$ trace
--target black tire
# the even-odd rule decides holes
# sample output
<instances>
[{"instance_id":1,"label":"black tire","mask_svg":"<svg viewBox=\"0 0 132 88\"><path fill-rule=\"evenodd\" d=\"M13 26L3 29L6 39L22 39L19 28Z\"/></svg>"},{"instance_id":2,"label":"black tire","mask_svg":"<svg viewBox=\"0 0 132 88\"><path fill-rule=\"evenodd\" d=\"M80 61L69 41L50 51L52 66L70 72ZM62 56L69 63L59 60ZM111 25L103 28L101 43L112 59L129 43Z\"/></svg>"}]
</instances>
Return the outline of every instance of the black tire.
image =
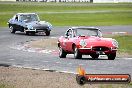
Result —
<instances>
[{"instance_id":1,"label":"black tire","mask_svg":"<svg viewBox=\"0 0 132 88\"><path fill-rule=\"evenodd\" d=\"M74 58L77 59L81 59L82 57L82 55L79 51L75 45L74 50Z\"/></svg>"},{"instance_id":2,"label":"black tire","mask_svg":"<svg viewBox=\"0 0 132 88\"><path fill-rule=\"evenodd\" d=\"M61 48L63 47L59 47L59 57L62 58L66 58L67 53Z\"/></svg>"},{"instance_id":3,"label":"black tire","mask_svg":"<svg viewBox=\"0 0 132 88\"><path fill-rule=\"evenodd\" d=\"M13 26L10 26L10 31L11 33L15 33L16 31Z\"/></svg>"},{"instance_id":4,"label":"black tire","mask_svg":"<svg viewBox=\"0 0 132 88\"><path fill-rule=\"evenodd\" d=\"M99 56L99 54L91 54L90 56L94 59L98 58Z\"/></svg>"},{"instance_id":5,"label":"black tire","mask_svg":"<svg viewBox=\"0 0 132 88\"><path fill-rule=\"evenodd\" d=\"M46 31L45 33L47 37L48 36L50 35L50 31Z\"/></svg>"},{"instance_id":6,"label":"black tire","mask_svg":"<svg viewBox=\"0 0 132 88\"><path fill-rule=\"evenodd\" d=\"M76 80L79 85L84 85L86 82L86 78L84 76L76 75Z\"/></svg>"},{"instance_id":7,"label":"black tire","mask_svg":"<svg viewBox=\"0 0 132 88\"><path fill-rule=\"evenodd\" d=\"M24 33L27 35L29 35L29 32L27 31Z\"/></svg>"},{"instance_id":8,"label":"black tire","mask_svg":"<svg viewBox=\"0 0 132 88\"><path fill-rule=\"evenodd\" d=\"M116 53L114 53L106 55L108 56L108 60L114 60L116 56Z\"/></svg>"},{"instance_id":9,"label":"black tire","mask_svg":"<svg viewBox=\"0 0 132 88\"><path fill-rule=\"evenodd\" d=\"M34 36L35 34L35 32L31 32L31 35Z\"/></svg>"}]
</instances>

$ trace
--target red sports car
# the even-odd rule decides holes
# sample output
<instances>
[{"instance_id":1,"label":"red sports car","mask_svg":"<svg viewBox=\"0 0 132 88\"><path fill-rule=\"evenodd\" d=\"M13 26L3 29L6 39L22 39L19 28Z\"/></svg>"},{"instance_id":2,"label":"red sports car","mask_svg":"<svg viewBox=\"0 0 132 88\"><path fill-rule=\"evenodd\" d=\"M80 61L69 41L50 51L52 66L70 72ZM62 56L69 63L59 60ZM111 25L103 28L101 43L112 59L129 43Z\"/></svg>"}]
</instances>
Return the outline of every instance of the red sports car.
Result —
<instances>
[{"instance_id":1,"label":"red sports car","mask_svg":"<svg viewBox=\"0 0 132 88\"><path fill-rule=\"evenodd\" d=\"M74 58L78 59L83 57L81 56L83 55L89 55L93 58L98 58L100 54L101 55L107 55L109 60L114 60L116 56L116 52L118 48L118 43L115 39L109 38L103 38L100 29L92 27L74 27L70 28L66 31L65 36L61 36L58 41L59 53L59 57L61 58L65 58L67 54L74 54Z\"/></svg>"}]
</instances>

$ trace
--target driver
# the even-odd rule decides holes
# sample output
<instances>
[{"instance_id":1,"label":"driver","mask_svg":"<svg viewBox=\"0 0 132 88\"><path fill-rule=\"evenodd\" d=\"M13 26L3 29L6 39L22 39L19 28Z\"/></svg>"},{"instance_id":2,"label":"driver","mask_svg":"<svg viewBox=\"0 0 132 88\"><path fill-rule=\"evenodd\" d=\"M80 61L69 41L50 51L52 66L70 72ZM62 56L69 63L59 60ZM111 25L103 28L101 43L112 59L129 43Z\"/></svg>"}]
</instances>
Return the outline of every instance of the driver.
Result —
<instances>
[{"instance_id":1,"label":"driver","mask_svg":"<svg viewBox=\"0 0 132 88\"><path fill-rule=\"evenodd\" d=\"M72 37L72 30L69 30L68 35L69 38Z\"/></svg>"}]
</instances>

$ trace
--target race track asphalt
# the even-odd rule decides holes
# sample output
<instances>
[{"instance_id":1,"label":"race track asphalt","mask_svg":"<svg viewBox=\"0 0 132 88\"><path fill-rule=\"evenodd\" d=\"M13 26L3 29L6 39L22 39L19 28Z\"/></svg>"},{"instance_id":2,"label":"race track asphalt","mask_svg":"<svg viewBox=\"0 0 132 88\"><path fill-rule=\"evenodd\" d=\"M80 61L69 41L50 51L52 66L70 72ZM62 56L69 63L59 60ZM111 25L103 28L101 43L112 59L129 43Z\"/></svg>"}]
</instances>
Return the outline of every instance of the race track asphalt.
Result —
<instances>
[{"instance_id":1,"label":"race track asphalt","mask_svg":"<svg viewBox=\"0 0 132 88\"><path fill-rule=\"evenodd\" d=\"M23 33L17 32L16 34L12 34L9 32L9 28L5 27L0 27L0 66L3 65L9 65L19 67L30 68L34 69L49 70L57 71L62 72L73 73L77 73L77 68L81 65L86 71L86 72L90 74L95 73L99 74L100 73L111 74L109 73L118 74L122 73L127 74L125 73L130 74L132 75L132 57L130 58L116 58L115 60L111 60L103 59L102 58L94 60L91 58L87 57L86 59L85 55L83 59L75 59L74 60L73 55L68 55L67 58L60 59L58 56L59 55L52 54L48 54L31 52L21 51L23 50L12 49L11 46L14 46L18 44L19 43L24 43L32 40L36 40L44 38L54 37L58 37L64 34L68 27L68 26L66 27L54 27L52 33L51 31L51 36L47 37L48 36L43 36L39 35L35 36L28 36ZM132 26L100 26L97 28L100 28L104 33L119 32L125 32L132 33Z\"/></svg>"}]
</instances>

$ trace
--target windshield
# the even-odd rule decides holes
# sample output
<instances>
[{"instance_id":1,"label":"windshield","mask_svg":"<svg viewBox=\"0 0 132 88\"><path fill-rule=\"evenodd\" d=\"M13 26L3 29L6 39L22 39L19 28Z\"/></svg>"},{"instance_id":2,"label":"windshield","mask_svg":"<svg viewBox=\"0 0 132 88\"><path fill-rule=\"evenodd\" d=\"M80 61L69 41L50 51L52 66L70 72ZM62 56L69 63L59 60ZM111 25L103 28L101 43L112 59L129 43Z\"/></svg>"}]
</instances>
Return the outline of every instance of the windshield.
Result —
<instances>
[{"instance_id":1,"label":"windshield","mask_svg":"<svg viewBox=\"0 0 132 88\"><path fill-rule=\"evenodd\" d=\"M27 15L21 15L21 20L25 22L38 21L39 21L39 19L37 15L35 14L29 14Z\"/></svg>"},{"instance_id":2,"label":"windshield","mask_svg":"<svg viewBox=\"0 0 132 88\"><path fill-rule=\"evenodd\" d=\"M94 29L96 30L92 29L85 29L87 28L83 29L84 28L80 29L80 28L76 30L75 29L76 35L77 36L97 36L101 37L102 35L102 33L98 30Z\"/></svg>"}]
</instances>

